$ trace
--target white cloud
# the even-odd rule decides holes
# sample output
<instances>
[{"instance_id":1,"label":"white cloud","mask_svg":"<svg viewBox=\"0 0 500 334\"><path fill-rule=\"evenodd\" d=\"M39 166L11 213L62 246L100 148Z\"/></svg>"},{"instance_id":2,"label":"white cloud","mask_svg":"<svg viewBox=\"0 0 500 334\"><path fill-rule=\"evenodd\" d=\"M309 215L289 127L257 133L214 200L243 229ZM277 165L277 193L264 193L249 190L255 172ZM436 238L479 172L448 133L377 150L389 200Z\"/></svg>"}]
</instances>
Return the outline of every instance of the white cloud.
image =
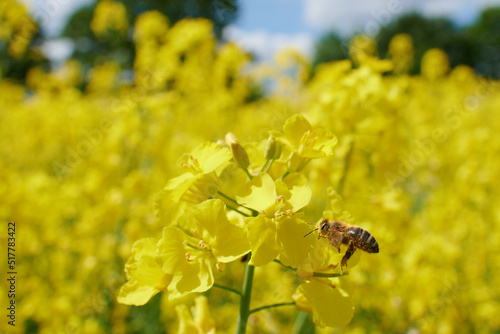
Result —
<instances>
[{"instance_id":1,"label":"white cloud","mask_svg":"<svg viewBox=\"0 0 500 334\"><path fill-rule=\"evenodd\" d=\"M225 27L224 34L225 39L236 43L245 49L255 54L259 61L270 61L276 53L286 48L293 48L308 56L309 56L313 53L314 37L308 33L286 34L273 33L263 30L249 31L245 31L233 25Z\"/></svg>"},{"instance_id":2,"label":"white cloud","mask_svg":"<svg viewBox=\"0 0 500 334\"><path fill-rule=\"evenodd\" d=\"M303 0L304 8L304 20L307 25L324 31L334 29L342 34L350 33L354 30L369 33L376 25L384 24L401 13L404 8L401 1L395 0L360 0L347 2L339 0Z\"/></svg>"},{"instance_id":3,"label":"white cloud","mask_svg":"<svg viewBox=\"0 0 500 334\"><path fill-rule=\"evenodd\" d=\"M357 0L348 2L339 0L302 0L304 7L304 15L303 19L305 24L323 31L334 29L342 34L347 34L355 31L370 34L376 33L376 28L394 18L405 12L416 11L420 12L426 15L437 16L446 16L455 18L465 11L473 11L477 14L484 8L489 6L500 5L500 0L476 0L473 2L469 0Z\"/></svg>"}]
</instances>

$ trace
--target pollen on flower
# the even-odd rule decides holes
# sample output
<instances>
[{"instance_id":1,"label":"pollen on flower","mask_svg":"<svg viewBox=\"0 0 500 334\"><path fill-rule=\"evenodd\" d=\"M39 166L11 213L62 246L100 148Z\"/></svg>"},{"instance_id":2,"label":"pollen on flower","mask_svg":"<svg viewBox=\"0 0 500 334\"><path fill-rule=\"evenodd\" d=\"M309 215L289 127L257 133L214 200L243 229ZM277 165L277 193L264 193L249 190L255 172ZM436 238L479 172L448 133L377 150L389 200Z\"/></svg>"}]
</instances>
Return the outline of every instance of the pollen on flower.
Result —
<instances>
[{"instance_id":1,"label":"pollen on flower","mask_svg":"<svg viewBox=\"0 0 500 334\"><path fill-rule=\"evenodd\" d=\"M192 229L191 232L193 235L199 239L201 239L201 236L199 234L197 229L195 228L196 229Z\"/></svg>"},{"instance_id":2,"label":"pollen on flower","mask_svg":"<svg viewBox=\"0 0 500 334\"><path fill-rule=\"evenodd\" d=\"M314 146L315 142L318 138L317 136L313 137L309 136L311 135L311 132L310 131L306 131L302 137L301 140L301 146L305 148L306 147L310 147Z\"/></svg>"},{"instance_id":3,"label":"pollen on flower","mask_svg":"<svg viewBox=\"0 0 500 334\"><path fill-rule=\"evenodd\" d=\"M200 173L202 171L199 163L198 159L194 157L191 155L189 155L188 162L189 163L181 163L181 166L188 170L190 172L194 174Z\"/></svg>"},{"instance_id":4,"label":"pollen on flower","mask_svg":"<svg viewBox=\"0 0 500 334\"><path fill-rule=\"evenodd\" d=\"M195 260L191 258L191 252L186 252L185 257L186 255L186 260L189 262L191 262Z\"/></svg>"},{"instance_id":5,"label":"pollen on flower","mask_svg":"<svg viewBox=\"0 0 500 334\"><path fill-rule=\"evenodd\" d=\"M200 240L198 244L198 246L204 249L208 250L209 248L204 242L203 240Z\"/></svg>"},{"instance_id":6,"label":"pollen on flower","mask_svg":"<svg viewBox=\"0 0 500 334\"><path fill-rule=\"evenodd\" d=\"M287 210L280 212L278 212L274 215L277 217L287 216L291 216L295 215L295 213L292 209L287 209Z\"/></svg>"}]
</instances>

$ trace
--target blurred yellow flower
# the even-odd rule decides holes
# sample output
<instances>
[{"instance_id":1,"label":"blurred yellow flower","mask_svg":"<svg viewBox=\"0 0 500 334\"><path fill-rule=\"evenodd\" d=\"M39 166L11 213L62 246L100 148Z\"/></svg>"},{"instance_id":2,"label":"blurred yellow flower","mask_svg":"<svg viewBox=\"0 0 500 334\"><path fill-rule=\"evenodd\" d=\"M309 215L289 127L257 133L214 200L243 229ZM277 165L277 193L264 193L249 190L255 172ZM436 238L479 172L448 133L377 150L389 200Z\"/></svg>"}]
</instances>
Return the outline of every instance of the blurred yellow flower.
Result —
<instances>
[{"instance_id":1,"label":"blurred yellow flower","mask_svg":"<svg viewBox=\"0 0 500 334\"><path fill-rule=\"evenodd\" d=\"M22 2L14 0L4 0L0 5L0 41L6 42L8 45L8 51L9 55L15 58L21 57L25 52L30 44L32 38L38 30L36 23L31 19L25 6Z\"/></svg>"},{"instance_id":2,"label":"blurred yellow flower","mask_svg":"<svg viewBox=\"0 0 500 334\"><path fill-rule=\"evenodd\" d=\"M214 325L214 321L211 316L209 310L208 301L205 296L198 296L195 300L195 306L194 311L192 316L185 304L177 305L176 308L177 315L179 319L179 325L178 334L215 334L216 330Z\"/></svg>"},{"instance_id":3,"label":"blurred yellow flower","mask_svg":"<svg viewBox=\"0 0 500 334\"><path fill-rule=\"evenodd\" d=\"M93 18L89 26L96 36L102 36L111 31L115 31L121 34L126 34L129 29L129 24L128 24L126 8L124 4L120 2L109 0L100 0L95 9Z\"/></svg>"},{"instance_id":4,"label":"blurred yellow flower","mask_svg":"<svg viewBox=\"0 0 500 334\"><path fill-rule=\"evenodd\" d=\"M450 68L449 60L447 54L443 50L434 48L429 50L423 55L421 63L421 72L422 76L430 79L434 79L442 77L448 73Z\"/></svg>"},{"instance_id":5,"label":"blurred yellow flower","mask_svg":"<svg viewBox=\"0 0 500 334\"><path fill-rule=\"evenodd\" d=\"M395 74L403 74L408 72L413 64L414 50L412 37L408 34L401 33L396 35L390 40L388 49L388 53L394 65L394 69L393 70Z\"/></svg>"},{"instance_id":6,"label":"blurred yellow flower","mask_svg":"<svg viewBox=\"0 0 500 334\"><path fill-rule=\"evenodd\" d=\"M155 10L151 11L148 11L139 15L135 23L134 28L134 32L133 36L136 43L141 43L153 40L154 41L160 41L165 38L168 28L168 19L159 12Z\"/></svg>"},{"instance_id":7,"label":"blurred yellow flower","mask_svg":"<svg viewBox=\"0 0 500 334\"><path fill-rule=\"evenodd\" d=\"M373 57L377 55L377 45L375 40L371 37L367 35L357 35L350 41L349 48L349 55L354 64L358 66L364 62L368 58Z\"/></svg>"}]
</instances>

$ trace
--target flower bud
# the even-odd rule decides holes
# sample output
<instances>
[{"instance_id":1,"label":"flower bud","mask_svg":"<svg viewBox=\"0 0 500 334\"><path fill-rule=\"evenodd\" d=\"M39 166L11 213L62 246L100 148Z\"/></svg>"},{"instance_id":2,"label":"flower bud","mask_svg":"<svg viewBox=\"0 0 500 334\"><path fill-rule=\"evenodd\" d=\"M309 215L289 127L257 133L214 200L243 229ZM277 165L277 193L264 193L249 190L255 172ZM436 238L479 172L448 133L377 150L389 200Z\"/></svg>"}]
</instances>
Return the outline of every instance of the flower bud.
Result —
<instances>
[{"instance_id":1,"label":"flower bud","mask_svg":"<svg viewBox=\"0 0 500 334\"><path fill-rule=\"evenodd\" d=\"M288 173L299 172L304 168L311 159L302 157L297 153L294 150L290 156L290 157L287 163L287 169Z\"/></svg>"},{"instance_id":2,"label":"flower bud","mask_svg":"<svg viewBox=\"0 0 500 334\"><path fill-rule=\"evenodd\" d=\"M243 169L247 169L250 164L248 155L244 148L242 147L237 138L233 133L229 132L228 134L227 132L225 139L228 144L230 147L233 157L234 160L239 167Z\"/></svg>"},{"instance_id":3,"label":"flower bud","mask_svg":"<svg viewBox=\"0 0 500 334\"><path fill-rule=\"evenodd\" d=\"M265 158L269 160L272 160L279 159L281 155L281 146L279 142L272 136L270 136L266 144L265 151Z\"/></svg>"}]
</instances>

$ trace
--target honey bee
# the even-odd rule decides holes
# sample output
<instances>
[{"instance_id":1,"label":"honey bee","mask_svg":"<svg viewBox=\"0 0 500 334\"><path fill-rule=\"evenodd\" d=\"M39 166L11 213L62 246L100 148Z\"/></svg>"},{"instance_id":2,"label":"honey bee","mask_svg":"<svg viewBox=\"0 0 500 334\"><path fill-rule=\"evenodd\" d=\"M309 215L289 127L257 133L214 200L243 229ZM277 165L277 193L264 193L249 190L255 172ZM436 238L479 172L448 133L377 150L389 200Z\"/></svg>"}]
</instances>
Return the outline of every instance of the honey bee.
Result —
<instances>
[{"instance_id":1,"label":"honey bee","mask_svg":"<svg viewBox=\"0 0 500 334\"><path fill-rule=\"evenodd\" d=\"M340 244L347 244L347 249L341 261L341 270L343 266L347 266L347 262L354 253L357 248L369 253L379 253L379 247L375 237L367 231L357 226L339 221L330 221L327 219L323 219L318 222L318 227L307 234L306 236L316 230L319 230L318 239L322 237L326 237L332 246L338 249L340 254Z\"/></svg>"}]
</instances>

